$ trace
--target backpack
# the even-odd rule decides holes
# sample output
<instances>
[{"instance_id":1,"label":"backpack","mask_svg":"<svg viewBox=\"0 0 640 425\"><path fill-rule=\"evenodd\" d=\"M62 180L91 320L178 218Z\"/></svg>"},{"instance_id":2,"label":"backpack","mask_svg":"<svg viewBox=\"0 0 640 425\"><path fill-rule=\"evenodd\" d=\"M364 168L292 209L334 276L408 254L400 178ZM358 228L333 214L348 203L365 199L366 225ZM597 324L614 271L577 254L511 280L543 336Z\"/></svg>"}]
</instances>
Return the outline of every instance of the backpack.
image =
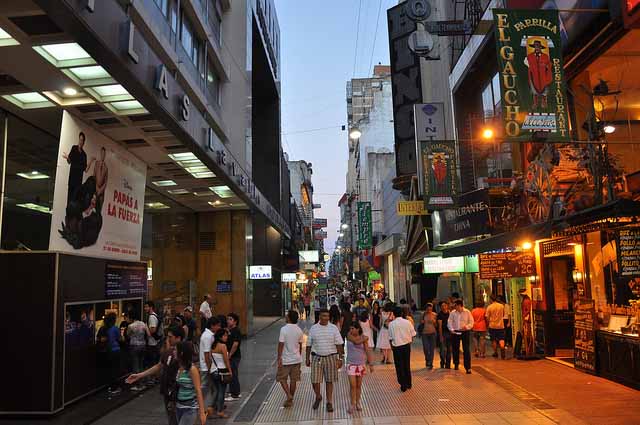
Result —
<instances>
[{"instance_id":1,"label":"backpack","mask_svg":"<svg viewBox=\"0 0 640 425\"><path fill-rule=\"evenodd\" d=\"M157 321L156 331L151 335L158 343L161 343L163 339L164 335L164 330L163 323L161 318L157 313L153 312L154 313L150 313L149 317L154 316L156 317ZM148 321L147 324L148 326Z\"/></svg>"}]
</instances>

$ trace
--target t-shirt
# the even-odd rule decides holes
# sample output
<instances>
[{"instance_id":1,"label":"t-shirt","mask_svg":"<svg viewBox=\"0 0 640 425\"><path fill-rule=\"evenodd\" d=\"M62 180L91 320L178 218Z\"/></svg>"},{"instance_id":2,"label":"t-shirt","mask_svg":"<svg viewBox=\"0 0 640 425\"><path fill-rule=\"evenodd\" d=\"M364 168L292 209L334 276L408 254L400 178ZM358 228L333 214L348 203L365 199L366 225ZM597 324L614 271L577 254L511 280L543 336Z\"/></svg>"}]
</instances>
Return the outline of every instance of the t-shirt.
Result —
<instances>
[{"instance_id":1,"label":"t-shirt","mask_svg":"<svg viewBox=\"0 0 640 425\"><path fill-rule=\"evenodd\" d=\"M199 353L199 365L201 371L208 371L207 365L205 359L205 353L211 351L212 343L213 345L214 335L208 327L202 334L200 338Z\"/></svg>"},{"instance_id":2,"label":"t-shirt","mask_svg":"<svg viewBox=\"0 0 640 425\"><path fill-rule=\"evenodd\" d=\"M442 321L442 331L443 335L447 335L450 334L448 327L449 312L446 313L442 311L440 311L437 315L437 319L438 321Z\"/></svg>"},{"instance_id":3,"label":"t-shirt","mask_svg":"<svg viewBox=\"0 0 640 425\"><path fill-rule=\"evenodd\" d=\"M329 355L337 353L337 345L343 345L343 340L339 330L336 326L330 323L324 326L319 323L313 325L309 331L307 342L307 346L310 346L312 352L318 355L323 356Z\"/></svg>"},{"instance_id":4,"label":"t-shirt","mask_svg":"<svg viewBox=\"0 0 640 425\"><path fill-rule=\"evenodd\" d=\"M486 310L486 316L489 321L489 328L494 329L504 329L504 324L503 320L504 314L504 306L497 302L492 302Z\"/></svg>"},{"instance_id":5,"label":"t-shirt","mask_svg":"<svg viewBox=\"0 0 640 425\"><path fill-rule=\"evenodd\" d=\"M363 312L368 312L368 310L364 305L362 306L357 306L352 309L354 310L352 310L355 315L355 318L359 320Z\"/></svg>"},{"instance_id":6,"label":"t-shirt","mask_svg":"<svg viewBox=\"0 0 640 425\"><path fill-rule=\"evenodd\" d=\"M110 348L110 351L114 352L116 351L120 351L120 346L119 341L120 333L119 328L115 326L112 326L107 330L108 344Z\"/></svg>"},{"instance_id":7,"label":"t-shirt","mask_svg":"<svg viewBox=\"0 0 640 425\"><path fill-rule=\"evenodd\" d=\"M151 313L149 316L148 320L147 325L151 332L151 328L156 328L156 335L158 332L159 321L157 316L155 313ZM160 340L154 339L153 334L148 338L148 342L147 342L149 346L157 346Z\"/></svg>"},{"instance_id":8,"label":"t-shirt","mask_svg":"<svg viewBox=\"0 0 640 425\"><path fill-rule=\"evenodd\" d=\"M146 344L146 331L147 327L142 321L137 320L128 326L127 331L127 335L129 338L129 343L131 347L144 347Z\"/></svg>"},{"instance_id":9,"label":"t-shirt","mask_svg":"<svg viewBox=\"0 0 640 425\"><path fill-rule=\"evenodd\" d=\"M475 307L471 312L472 316L474 320L474 325L472 330L478 332L483 332L487 330L486 322L485 317L486 312L484 308L480 307Z\"/></svg>"},{"instance_id":10,"label":"t-shirt","mask_svg":"<svg viewBox=\"0 0 640 425\"><path fill-rule=\"evenodd\" d=\"M208 302L205 299L201 305L199 311L203 314L206 319L208 319L212 317L212 311Z\"/></svg>"},{"instance_id":11,"label":"t-shirt","mask_svg":"<svg viewBox=\"0 0 640 425\"><path fill-rule=\"evenodd\" d=\"M303 333L301 329L298 325L289 323L282 327L280 331L279 340L280 343L284 343L282 354L282 365L290 365L302 363L302 357L300 349L300 345L303 341Z\"/></svg>"},{"instance_id":12,"label":"t-shirt","mask_svg":"<svg viewBox=\"0 0 640 425\"><path fill-rule=\"evenodd\" d=\"M194 319L192 318L190 319L185 319L185 325L187 326L188 330L187 340L189 341L193 341L193 339L196 327L196 323Z\"/></svg>"},{"instance_id":13,"label":"t-shirt","mask_svg":"<svg viewBox=\"0 0 640 425\"><path fill-rule=\"evenodd\" d=\"M241 333L237 326L234 328L229 330L229 335L227 343L227 347L230 353L234 342L238 342L238 346L236 351L228 358L232 359L237 358L241 358L240 343L241 345Z\"/></svg>"}]
</instances>

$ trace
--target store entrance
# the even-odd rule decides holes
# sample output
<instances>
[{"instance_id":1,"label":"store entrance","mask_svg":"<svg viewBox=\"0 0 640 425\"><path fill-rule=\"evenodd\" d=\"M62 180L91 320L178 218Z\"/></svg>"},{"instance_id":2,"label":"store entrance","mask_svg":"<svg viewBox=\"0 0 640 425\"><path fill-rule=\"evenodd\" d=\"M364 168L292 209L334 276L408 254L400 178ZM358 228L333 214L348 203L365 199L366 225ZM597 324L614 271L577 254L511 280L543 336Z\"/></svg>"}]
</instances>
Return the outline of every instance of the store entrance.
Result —
<instances>
[{"instance_id":1,"label":"store entrance","mask_svg":"<svg viewBox=\"0 0 640 425\"><path fill-rule=\"evenodd\" d=\"M553 356L567 359L566 361L573 362L574 332L574 301L577 297L572 275L575 265L573 256L565 255L545 259L544 269L546 273L546 278L547 310L549 316L548 341L548 347L547 352Z\"/></svg>"}]
</instances>

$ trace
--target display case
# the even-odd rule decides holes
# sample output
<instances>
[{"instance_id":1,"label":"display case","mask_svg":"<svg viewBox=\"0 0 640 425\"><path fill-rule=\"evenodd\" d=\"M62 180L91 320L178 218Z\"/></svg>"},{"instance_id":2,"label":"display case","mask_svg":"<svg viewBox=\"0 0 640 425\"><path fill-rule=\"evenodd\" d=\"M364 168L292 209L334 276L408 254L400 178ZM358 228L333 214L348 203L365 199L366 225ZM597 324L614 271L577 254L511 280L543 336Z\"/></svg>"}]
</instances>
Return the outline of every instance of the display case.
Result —
<instances>
[{"instance_id":1,"label":"display case","mask_svg":"<svg viewBox=\"0 0 640 425\"><path fill-rule=\"evenodd\" d=\"M640 339L637 319L636 315L625 315L611 314L607 326L597 332L597 344L598 358L597 367L599 375L640 390Z\"/></svg>"}]
</instances>

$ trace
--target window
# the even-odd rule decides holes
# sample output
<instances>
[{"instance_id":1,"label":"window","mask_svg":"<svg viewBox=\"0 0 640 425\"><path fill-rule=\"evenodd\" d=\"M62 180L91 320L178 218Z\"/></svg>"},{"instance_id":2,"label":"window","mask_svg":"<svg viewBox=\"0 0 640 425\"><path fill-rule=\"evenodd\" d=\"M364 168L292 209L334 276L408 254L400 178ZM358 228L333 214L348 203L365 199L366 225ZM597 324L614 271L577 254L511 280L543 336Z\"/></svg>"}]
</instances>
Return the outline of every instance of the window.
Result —
<instances>
[{"instance_id":1,"label":"window","mask_svg":"<svg viewBox=\"0 0 640 425\"><path fill-rule=\"evenodd\" d=\"M494 115L499 115L501 110L501 96L500 81L500 77L499 73L496 73L492 80L493 101L494 109Z\"/></svg>"},{"instance_id":2,"label":"window","mask_svg":"<svg viewBox=\"0 0 640 425\"><path fill-rule=\"evenodd\" d=\"M219 0L208 0L208 20L209 24L212 28L214 37L218 43L220 43L221 35L221 27L222 21L218 7Z\"/></svg>"},{"instance_id":3,"label":"window","mask_svg":"<svg viewBox=\"0 0 640 425\"><path fill-rule=\"evenodd\" d=\"M483 115L485 119L488 118L493 117L494 113L494 107L492 93L492 85L487 83L487 86L483 89L482 93Z\"/></svg>"},{"instance_id":4,"label":"window","mask_svg":"<svg viewBox=\"0 0 640 425\"><path fill-rule=\"evenodd\" d=\"M210 94L215 102L218 103L219 101L219 84L220 82L215 70L215 68L211 60L209 59L207 69L207 79L206 83L207 85L207 89Z\"/></svg>"},{"instance_id":5,"label":"window","mask_svg":"<svg viewBox=\"0 0 640 425\"><path fill-rule=\"evenodd\" d=\"M202 70L202 42L197 37L194 31L193 26L189 19L185 16L183 11L182 20L181 37L181 43L187 55L191 60L197 70Z\"/></svg>"},{"instance_id":6,"label":"window","mask_svg":"<svg viewBox=\"0 0 640 425\"><path fill-rule=\"evenodd\" d=\"M165 16L166 18L168 14L168 4L169 0L154 0L155 3Z\"/></svg>"},{"instance_id":7,"label":"window","mask_svg":"<svg viewBox=\"0 0 640 425\"><path fill-rule=\"evenodd\" d=\"M483 114L485 118L489 118L494 117L500 114L501 108L501 98L499 74L497 72L493 77L490 83L487 84L483 90L482 94Z\"/></svg>"}]
</instances>

